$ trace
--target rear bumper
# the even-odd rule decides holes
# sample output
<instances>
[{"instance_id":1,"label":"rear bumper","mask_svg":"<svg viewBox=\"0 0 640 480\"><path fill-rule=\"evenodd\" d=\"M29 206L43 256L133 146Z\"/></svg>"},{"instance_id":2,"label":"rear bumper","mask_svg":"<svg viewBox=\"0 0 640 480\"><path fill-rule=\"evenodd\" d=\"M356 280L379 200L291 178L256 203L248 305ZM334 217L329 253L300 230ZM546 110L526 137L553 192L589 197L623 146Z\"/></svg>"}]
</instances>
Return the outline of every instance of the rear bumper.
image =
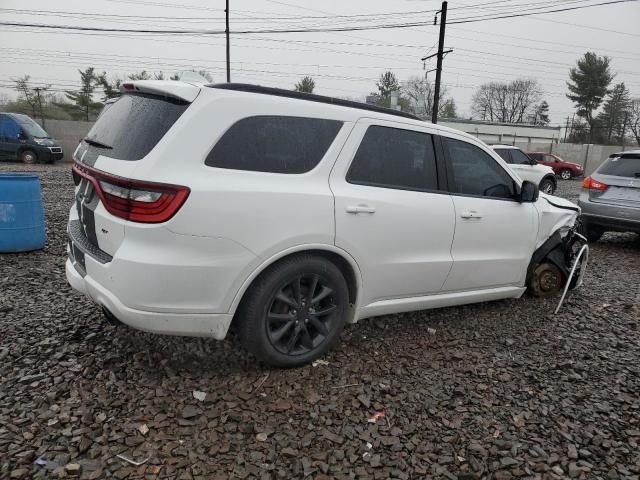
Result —
<instances>
[{"instance_id":1,"label":"rear bumper","mask_svg":"<svg viewBox=\"0 0 640 480\"><path fill-rule=\"evenodd\" d=\"M610 217L588 214L583 213L581 217L583 222L588 226L596 226L604 228L605 230L623 232L635 232L640 233L640 221L634 221L625 219Z\"/></svg>"},{"instance_id":2,"label":"rear bumper","mask_svg":"<svg viewBox=\"0 0 640 480\"><path fill-rule=\"evenodd\" d=\"M620 205L615 205L593 202L585 198L585 194L582 194L578 203L582 210L581 220L587 225L598 226L611 231L630 232L640 232L640 208L629 207Z\"/></svg>"},{"instance_id":3,"label":"rear bumper","mask_svg":"<svg viewBox=\"0 0 640 480\"><path fill-rule=\"evenodd\" d=\"M72 288L90 297L93 301L109 310L121 322L131 327L148 332L171 335L198 336L211 337L221 340L225 337L233 316L229 314L186 314L164 313L145 311L130 308L126 306L111 292L97 282L88 275L82 276L73 265L71 260L67 260L65 268L67 279ZM88 257L87 262L92 261Z\"/></svg>"}]
</instances>

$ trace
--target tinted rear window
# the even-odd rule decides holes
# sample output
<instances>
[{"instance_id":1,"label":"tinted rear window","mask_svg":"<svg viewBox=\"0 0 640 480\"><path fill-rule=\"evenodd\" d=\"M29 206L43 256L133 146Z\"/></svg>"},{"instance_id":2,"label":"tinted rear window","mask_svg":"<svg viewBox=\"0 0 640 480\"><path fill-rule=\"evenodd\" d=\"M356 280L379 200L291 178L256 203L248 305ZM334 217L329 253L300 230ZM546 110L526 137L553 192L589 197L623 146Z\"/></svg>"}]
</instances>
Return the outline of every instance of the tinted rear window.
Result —
<instances>
[{"instance_id":1,"label":"tinted rear window","mask_svg":"<svg viewBox=\"0 0 640 480\"><path fill-rule=\"evenodd\" d=\"M340 121L312 118L281 116L256 116L243 119L232 125L213 148L205 160L205 165L220 168L264 172L292 174L300 174L311 170L319 163L334 140L342 125Z\"/></svg>"},{"instance_id":2,"label":"tinted rear window","mask_svg":"<svg viewBox=\"0 0 640 480\"><path fill-rule=\"evenodd\" d=\"M602 166L598 169L597 173L607 175L636 178L640 178L640 156L634 157L612 157L608 158Z\"/></svg>"},{"instance_id":3,"label":"tinted rear window","mask_svg":"<svg viewBox=\"0 0 640 480\"><path fill-rule=\"evenodd\" d=\"M143 94L132 93L123 95L103 110L94 126L86 136L88 148L108 157L124 160L139 160L148 154L156 145L187 108L189 103L180 100ZM96 145L98 143L106 146Z\"/></svg>"},{"instance_id":4,"label":"tinted rear window","mask_svg":"<svg viewBox=\"0 0 640 480\"><path fill-rule=\"evenodd\" d=\"M505 149L493 149L508 163L512 163L512 161L509 154L509 151Z\"/></svg>"}]
</instances>

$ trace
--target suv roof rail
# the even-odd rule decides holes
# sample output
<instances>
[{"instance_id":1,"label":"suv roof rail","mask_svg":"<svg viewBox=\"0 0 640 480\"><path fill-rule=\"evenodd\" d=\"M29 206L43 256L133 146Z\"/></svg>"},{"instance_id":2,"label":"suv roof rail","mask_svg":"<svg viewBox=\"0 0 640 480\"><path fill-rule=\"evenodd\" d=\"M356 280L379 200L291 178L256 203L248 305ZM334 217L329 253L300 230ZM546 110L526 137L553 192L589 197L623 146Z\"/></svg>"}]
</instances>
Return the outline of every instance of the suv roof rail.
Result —
<instances>
[{"instance_id":1,"label":"suv roof rail","mask_svg":"<svg viewBox=\"0 0 640 480\"><path fill-rule=\"evenodd\" d=\"M270 95L297 99L348 107L349 107L412 119L424 121L418 117L409 113L359 102L332 97L283 89L250 84L238 83L221 83L219 84L207 84L206 87L229 90Z\"/></svg>"}]
</instances>

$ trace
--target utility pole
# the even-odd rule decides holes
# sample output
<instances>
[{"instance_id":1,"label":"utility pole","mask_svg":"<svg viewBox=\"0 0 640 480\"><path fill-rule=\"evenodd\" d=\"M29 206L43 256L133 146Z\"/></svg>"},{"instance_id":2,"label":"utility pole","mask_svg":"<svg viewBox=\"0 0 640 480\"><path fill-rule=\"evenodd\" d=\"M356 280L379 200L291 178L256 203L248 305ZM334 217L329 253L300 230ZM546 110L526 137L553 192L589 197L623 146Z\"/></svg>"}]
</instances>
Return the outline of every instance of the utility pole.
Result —
<instances>
[{"instance_id":1,"label":"utility pole","mask_svg":"<svg viewBox=\"0 0 640 480\"><path fill-rule=\"evenodd\" d=\"M567 137L567 133L569 129L569 116L567 116L566 121L565 133L564 138L564 142L562 143L566 143Z\"/></svg>"},{"instance_id":2,"label":"utility pole","mask_svg":"<svg viewBox=\"0 0 640 480\"><path fill-rule=\"evenodd\" d=\"M436 80L434 92L434 106L432 114L432 123L437 124L439 104L439 99L441 83L442 63L444 55L444 46L446 22L447 6L448 5L447 1L443 1L442 6L440 20L439 43L438 48L436 72Z\"/></svg>"},{"instance_id":3,"label":"utility pole","mask_svg":"<svg viewBox=\"0 0 640 480\"><path fill-rule=\"evenodd\" d=\"M229 0L226 0L225 17L226 15L226 27L225 31L226 37L226 69L227 83L231 83L230 68L230 43L229 20Z\"/></svg>"},{"instance_id":4,"label":"utility pole","mask_svg":"<svg viewBox=\"0 0 640 480\"><path fill-rule=\"evenodd\" d=\"M37 96L37 100L39 108L42 124L43 129L45 129L45 121L42 106L42 102L40 94L41 91L45 91L48 89L44 87L35 87L34 90L35 91Z\"/></svg>"}]
</instances>

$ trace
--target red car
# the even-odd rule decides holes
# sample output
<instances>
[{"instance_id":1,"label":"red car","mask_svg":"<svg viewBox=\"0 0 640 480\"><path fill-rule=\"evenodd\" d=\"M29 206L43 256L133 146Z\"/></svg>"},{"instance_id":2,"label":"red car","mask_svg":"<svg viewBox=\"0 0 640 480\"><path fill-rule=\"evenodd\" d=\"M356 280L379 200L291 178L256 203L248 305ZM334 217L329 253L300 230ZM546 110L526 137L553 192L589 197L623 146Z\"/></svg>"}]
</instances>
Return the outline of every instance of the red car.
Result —
<instances>
[{"instance_id":1,"label":"red car","mask_svg":"<svg viewBox=\"0 0 640 480\"><path fill-rule=\"evenodd\" d=\"M540 164L548 166L552 168L555 174L559 175L562 179L567 180L573 177L577 177L583 175L583 169L581 165L575 163L567 162L554 154L541 152L526 153L531 159L535 160Z\"/></svg>"}]
</instances>

